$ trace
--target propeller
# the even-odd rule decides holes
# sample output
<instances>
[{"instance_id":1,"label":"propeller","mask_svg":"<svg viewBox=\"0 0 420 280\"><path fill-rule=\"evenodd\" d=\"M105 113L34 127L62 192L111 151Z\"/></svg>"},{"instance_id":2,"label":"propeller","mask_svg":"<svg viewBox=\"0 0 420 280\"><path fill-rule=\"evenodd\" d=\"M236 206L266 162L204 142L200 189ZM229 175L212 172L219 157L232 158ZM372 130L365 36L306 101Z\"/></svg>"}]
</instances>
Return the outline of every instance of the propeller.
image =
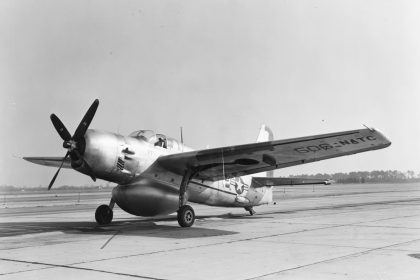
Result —
<instances>
[{"instance_id":1,"label":"propeller","mask_svg":"<svg viewBox=\"0 0 420 280\"><path fill-rule=\"evenodd\" d=\"M83 157L85 141L84 136L95 114L99 104L99 100L95 99L78 126L75 132L72 136L61 121L55 114L51 114L50 118L56 130L60 136L64 141L62 146L68 150L62 161L59 167L51 181L47 189L50 190L54 183L66 159L70 156L72 162L72 166L83 167L84 171L91 177L93 181L96 181L96 178L92 170L92 169Z\"/></svg>"},{"instance_id":2,"label":"propeller","mask_svg":"<svg viewBox=\"0 0 420 280\"><path fill-rule=\"evenodd\" d=\"M61 163L60 167L59 168L56 172L50 183L48 187L48 190L50 190L56 179L58 175L58 174L62 167L65 161L69 155L69 152L67 152Z\"/></svg>"}]
</instances>

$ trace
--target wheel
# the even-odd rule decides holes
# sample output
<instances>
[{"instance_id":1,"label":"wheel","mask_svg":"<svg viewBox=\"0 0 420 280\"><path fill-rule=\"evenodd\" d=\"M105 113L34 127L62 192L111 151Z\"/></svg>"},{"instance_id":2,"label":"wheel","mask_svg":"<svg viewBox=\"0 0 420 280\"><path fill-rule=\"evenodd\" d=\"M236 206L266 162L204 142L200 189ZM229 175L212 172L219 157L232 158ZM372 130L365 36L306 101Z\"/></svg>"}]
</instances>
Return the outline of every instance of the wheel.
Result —
<instances>
[{"instance_id":1,"label":"wheel","mask_svg":"<svg viewBox=\"0 0 420 280\"><path fill-rule=\"evenodd\" d=\"M113 217L113 212L111 208L107 205L100 205L96 210L95 214L95 218L98 224L101 225L109 224L112 221Z\"/></svg>"},{"instance_id":2,"label":"wheel","mask_svg":"<svg viewBox=\"0 0 420 280\"><path fill-rule=\"evenodd\" d=\"M179 225L182 227L191 227L194 223L195 219L195 215L194 211L192 207L188 205L183 205L178 211L177 217Z\"/></svg>"},{"instance_id":3,"label":"wheel","mask_svg":"<svg viewBox=\"0 0 420 280\"><path fill-rule=\"evenodd\" d=\"M252 206L247 206L249 207L244 207L245 210L249 212L252 217L256 212L254 211Z\"/></svg>"}]
</instances>

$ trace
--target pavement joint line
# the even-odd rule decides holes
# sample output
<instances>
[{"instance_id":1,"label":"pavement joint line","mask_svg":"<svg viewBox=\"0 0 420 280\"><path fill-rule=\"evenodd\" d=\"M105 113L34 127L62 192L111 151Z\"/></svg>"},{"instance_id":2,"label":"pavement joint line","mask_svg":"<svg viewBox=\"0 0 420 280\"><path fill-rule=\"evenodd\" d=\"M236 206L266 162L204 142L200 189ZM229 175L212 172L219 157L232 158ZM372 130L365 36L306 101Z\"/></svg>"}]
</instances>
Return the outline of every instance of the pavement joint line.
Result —
<instances>
[{"instance_id":1,"label":"pavement joint line","mask_svg":"<svg viewBox=\"0 0 420 280\"><path fill-rule=\"evenodd\" d=\"M330 216L346 214L350 214L360 212L368 212L371 210L353 209L349 211L344 211L339 213L333 212L329 212L321 214L307 214L299 216L285 217L285 219L295 219L309 217L326 216ZM290 211L290 213L283 213L282 211L276 212L268 212L263 214L294 214L291 212L300 212L304 210L303 208L302 210ZM385 208L378 208L375 210L384 210L395 209L395 207L391 208L387 207ZM308 209L308 211L328 210L331 210L329 209ZM333 210L339 209L339 207L335 207ZM283 218L283 217L279 219L279 220Z\"/></svg>"},{"instance_id":2,"label":"pavement joint line","mask_svg":"<svg viewBox=\"0 0 420 280\"><path fill-rule=\"evenodd\" d=\"M420 227L412 227L394 226L388 226L372 225L354 224L350 224L347 226L354 227L358 227L379 228L387 228L400 229L404 229L419 230L420 228ZM318 225L314 223L290 223L293 224L301 224L314 225ZM326 226L329 224L324 224L322 225L324 225ZM369 222L363 222L366 223L371 223ZM330 225L334 225L332 224L330 224ZM375 222L374 220L373 222Z\"/></svg>"},{"instance_id":3,"label":"pavement joint line","mask_svg":"<svg viewBox=\"0 0 420 280\"><path fill-rule=\"evenodd\" d=\"M89 237L91 238L86 238L75 240L62 241L55 243L44 244L28 245L20 247L10 248L0 248L0 252L4 250L15 250L19 249L28 248L42 247L49 246L57 244L75 243L79 242L92 241L96 240L95 237Z\"/></svg>"},{"instance_id":4,"label":"pavement joint line","mask_svg":"<svg viewBox=\"0 0 420 280\"><path fill-rule=\"evenodd\" d=\"M416 240L404 241L406 242L397 243L385 246L374 248L367 250L350 254L336 257L311 263L294 267L262 275L254 277L243 279L244 280L253 280L282 273L289 271L295 270L323 263L326 263L342 259L350 258L355 256L367 254L374 251L387 249L391 247L398 246L411 243L414 242L420 241L420 239L414 239Z\"/></svg>"},{"instance_id":5,"label":"pavement joint line","mask_svg":"<svg viewBox=\"0 0 420 280\"><path fill-rule=\"evenodd\" d=\"M197 246L191 246L185 247L166 250L162 250L150 252L120 256L116 257L99 259L95 260L80 262L72 263L69 265L77 265L98 262L112 260L116 259L129 258L139 256L151 255L156 254L178 251L192 249L208 247L226 244L231 244L241 242L250 241L279 236L300 233L326 229L347 226L345 225L335 225L331 226L312 229L307 229L289 232L276 234L267 235L254 237L246 238L235 240L231 240L209 244L205 244Z\"/></svg>"},{"instance_id":6,"label":"pavement joint line","mask_svg":"<svg viewBox=\"0 0 420 280\"><path fill-rule=\"evenodd\" d=\"M416 230L420 229L420 227L413 227L393 226L389 226L383 225L385 226L377 225L363 225L363 223L368 223L375 222L377 221L366 221L368 222L363 222L359 224L350 224L347 226L356 227L361 227L380 228L386 228L405 229L409 229ZM302 222L278 222L278 224L284 223L284 224L303 225L312 225L317 226L315 225L324 226L331 226L335 224L326 224L314 223L306 222L308 223Z\"/></svg>"},{"instance_id":7,"label":"pavement joint line","mask_svg":"<svg viewBox=\"0 0 420 280\"><path fill-rule=\"evenodd\" d=\"M369 223L383 221L397 219L405 218L409 218L419 216L419 215L415 214L417 215L407 215L395 217L385 218L371 220L367 221L355 222L356 223L343 224L343 226L347 226L345 225L352 226L370 226L368 225L364 225L362 224ZM377 226L380 227L393 227L391 226ZM399 228L401 227L397 227L395 228ZM406 227L402 227L400 228L404 228ZM416 229L418 228L414 228L412 229ZM376 226L371 226L374 227Z\"/></svg>"},{"instance_id":8,"label":"pavement joint line","mask_svg":"<svg viewBox=\"0 0 420 280\"><path fill-rule=\"evenodd\" d=\"M413 217L420 216L420 214L416 214L414 215L408 215L393 217L383 218L375 220L376 221L382 221L395 219L402 218L409 218Z\"/></svg>"},{"instance_id":9,"label":"pavement joint line","mask_svg":"<svg viewBox=\"0 0 420 280\"><path fill-rule=\"evenodd\" d=\"M371 210L365 209L356 209L352 210L338 213L334 212L321 214L307 215L285 218L286 219L297 219L310 217L334 215L338 215L351 213L362 212L368 212ZM286 214L290 213L297 212L305 211L305 209L297 209L299 210L284 212L281 211L277 212L269 212L257 213L257 215L266 214ZM395 207L389 208L391 207L385 207L381 208L377 208L376 210L382 210L395 209ZM401 204L396 204L394 205L399 205L401 207L409 206L411 205ZM318 210L322 210L324 209L307 209L309 211ZM276 221L272 221L275 222L280 221L280 223L282 219L281 218ZM337 209L341 206L338 206L333 209ZM328 210L329 209L325 209L324 210ZM342 206L345 207L347 206ZM412 215L415 216L417 215Z\"/></svg>"},{"instance_id":10,"label":"pavement joint line","mask_svg":"<svg viewBox=\"0 0 420 280\"><path fill-rule=\"evenodd\" d=\"M358 246L352 246L342 245L328 244L316 243L298 242L291 241L287 240L289 241L258 241L264 243L289 244L304 245L315 246L332 247L337 248L335 247L346 248L361 249L368 250L366 249L371 249L373 248Z\"/></svg>"},{"instance_id":11,"label":"pavement joint line","mask_svg":"<svg viewBox=\"0 0 420 280\"><path fill-rule=\"evenodd\" d=\"M275 241L276 244L282 243L285 244L289 244L306 245L315 246L334 247L346 248L363 249L368 250L373 248L358 246L336 245L334 244L310 243L306 242L282 241ZM384 248L383 250L391 251L408 252L418 252L418 250L397 249L395 248ZM273 241L262 241L260 242L269 243L273 243Z\"/></svg>"},{"instance_id":12,"label":"pavement joint line","mask_svg":"<svg viewBox=\"0 0 420 280\"><path fill-rule=\"evenodd\" d=\"M407 242L399 243L382 247L372 248L366 248L354 247L352 248L362 249L362 252L358 252L344 256L318 262L319 263L323 263L334 262L335 259L341 259L350 258L354 257L358 255L369 254L369 252L377 250L383 250L384 253L386 250L407 251L402 249L396 248L391 247L396 246L406 243L414 242L418 242L420 239L416 240L412 240ZM419 204L409 203L394 202L390 202L380 203L366 203L367 207L365 208L374 208L370 206L383 204L385 205L377 207L374 209L388 209L387 211L383 211L383 213L388 214L394 209L397 211L402 208L406 208L411 205L420 206ZM347 213L364 212L368 212L370 209L362 209L358 208L354 207L340 213L331 213L334 211L329 211L325 210L320 212L332 212L330 213L317 214L311 215L305 214L301 217L294 217L296 218L334 215L338 214ZM325 226L324 229L344 226L365 227L370 227L367 225L363 225L363 223L368 223L373 221L368 221L366 222L363 221L352 224L337 225L329 226L332 224L317 224L320 226ZM410 216L405 216L388 218L384 218L375 220L376 221L380 221L398 219L409 217L417 217L420 215L412 215ZM251 240L255 239L257 242L270 242L270 240L264 240L261 238L266 238L263 236L259 237L257 237L248 239ZM68 268L90 270L96 271L98 270L88 268L78 267L71 267L70 268L71 264L67 264ZM248 241L246 239L242 240L236 240L232 238L230 242L224 242L219 244L227 243L232 243L244 241ZM31 270L52 269L55 268L54 264L49 266L36 269ZM344 209L347 207L344 205L339 205L338 207L334 207L334 210L339 210L340 207ZM302 210L302 215L306 211L310 213L312 209L301 209L297 214ZM143 222L143 220L141 221L133 221L135 226ZM316 228L312 229L303 230L303 232L308 231L317 230L322 228ZM105 246L113 239L112 235L104 245ZM203 244L203 247L207 246L218 245L218 244ZM392 228L394 227L381 226L369 226L371 227L377 227ZM126 229L132 227L130 225L122 228L123 232ZM295 268L286 269L285 271L290 270L299 269L299 267ZM321 246L330 246L332 245L318 244L314 244ZM302 267L310 266L317 263L304 265ZM113 273L108 271L98 271L100 272L109 273ZM130 277L141 277L139 276L124 275ZM243 222L239 222L236 224L242 224L247 222L245 221ZM188 248L180 248L177 250L190 249ZM381 254L381 251L377 252L372 254ZM22 273L26 271L15 272L10 273ZM225 222L226 222L230 219L226 217ZM278 273L282 273L282 271L278 272L274 272L274 274ZM285 233L286 234L292 234L295 232ZM262 215L271 213L261 213ZM274 220L280 221L282 218ZM128 219L124 219L122 220L128 221ZM113 233L111 230L109 235ZM156 278L148 278L151 279L158 279ZM222 220L222 222L222 227L224 224ZM262 239L262 240L257 241L258 239ZM148 255L147 254L140 254L142 255ZM415 208L415 212L416 210L419 208ZM116 236L118 232L114 234ZM339 245L334 247L340 247ZM168 250L170 252L174 250ZM413 252L412 250L407 252ZM248 275L249 278L252 275ZM323 210L321 209L315 209L318 210ZM271 275L271 273L266 275ZM155 252L151 252L152 254ZM413 229L416 230L417 228ZM239 220L242 221L242 219Z\"/></svg>"},{"instance_id":13,"label":"pavement joint line","mask_svg":"<svg viewBox=\"0 0 420 280\"><path fill-rule=\"evenodd\" d=\"M273 211L265 212L265 214L280 214L285 213L283 214L305 211L326 210L330 209L345 208L350 208L363 206L372 205L386 205L404 202L420 201L420 198L416 198L414 199L399 200L372 202L357 203L347 204L343 204L328 206L324 206L308 208L296 209L297 210L279 211Z\"/></svg>"},{"instance_id":14,"label":"pavement joint line","mask_svg":"<svg viewBox=\"0 0 420 280\"><path fill-rule=\"evenodd\" d=\"M63 268L81 270L97 272L111 274L115 275L131 277L143 279L158 280L167 280L169 279L152 277L138 275L125 273L115 272L109 271L90 268L79 267L71 265L64 265L47 263L30 261L19 260L3 258L0 258L0 260L14 262L31 264L48 266L48 268L44 268L29 270L16 272L6 273L1 273L0 275L7 275L26 272L29 271L33 271L45 269L59 268Z\"/></svg>"},{"instance_id":15,"label":"pavement joint line","mask_svg":"<svg viewBox=\"0 0 420 280\"><path fill-rule=\"evenodd\" d=\"M218 245L227 244L232 244L232 243L248 241L261 239L284 235L293 234L312 231L338 227L353 226L357 226L362 223L367 223L365 222L356 222L354 223L334 225L324 227L309 229L307 229L296 231L284 233L270 235L264 236L259 236L251 238L248 238L236 240L231 240L217 243L200 245L201 246L188 247L180 248L169 250L164 250L146 253L130 255L126 256L119 257L107 259L102 259L105 260L115 259L122 258L127 258L136 256L141 255L147 255L160 253L167 252L183 250L194 248L207 247ZM397 218L399 217L393 217L395 218L381 219L373 220L367 222L374 222L382 220L385 220ZM88 263L93 262L97 262L95 261L89 261ZM103 261L101 260L96 260L99 261ZM416 216L418 215L414 215L412 216ZM368 250L369 251L373 249ZM392 246L394 245L389 245Z\"/></svg>"},{"instance_id":16,"label":"pavement joint line","mask_svg":"<svg viewBox=\"0 0 420 280\"><path fill-rule=\"evenodd\" d=\"M198 246L194 246L179 248L168 250L163 250L145 253L128 255L126 256L122 256L95 260L84 262L73 263L69 265L73 265L89 263L117 259L126 258L144 255L158 254L160 253L177 251L190 249L192 248L196 248L214 246L225 244L230 244L240 242L255 240L272 237L284 235L293 234L312 231L338 227L352 226L356 226L362 223L367 223L365 222L358 222L354 223L346 224L333 225L324 227L320 227L311 229L306 229L302 230L283 233L264 236L259 236L255 237L236 240L232 240L221 242L209 244L205 244ZM366 222L373 222L377 221L391 219L395 218L386 218L388 219L383 219L368 221ZM112 236L109 241L114 237ZM131 225L127 225L128 228ZM417 216L416 214L412 216ZM397 218L399 217L394 217Z\"/></svg>"},{"instance_id":17,"label":"pavement joint line","mask_svg":"<svg viewBox=\"0 0 420 280\"><path fill-rule=\"evenodd\" d=\"M396 219L400 218L411 217L419 216L417 215L410 215L408 216L396 217L381 219L355 223L351 224L347 224L331 225L331 227L353 226L364 226L359 224L374 222L384 220ZM101 249L103 249L109 242L109 241L115 237L115 235L121 232L121 228L117 233L112 236L111 237L102 247ZM326 214L321 214L316 216L319 216L330 215L337 214L335 213L328 213ZM274 221L274 222L294 224L297 224L292 222ZM143 254L144 255L145 255L153 253L162 253L159 251L155 252L154 252ZM259 214L262 215L267 214L271 214L274 212L267 213L266 212ZM129 224L125 226L122 228L127 228L133 225ZM240 242L241 240L233 240L230 242ZM314 229L309 229L305 231L321 229L321 228L318 228ZM286 234L290 234L297 233L299 232L292 232L288 233L283 233ZM0 251L3 250L7 250L11 248L5 248L7 249L0 249ZM12 248L13 249L17 249L22 248L24 247L22 247L17 248ZM312 217L310 216L304 216L303 218L306 217ZM39 245L35 246L31 246L32 247L38 247ZM81 240L77 240L73 242L77 242ZM299 211L303 211L306 209L303 209ZM182 249L183 248L178 248L178 250ZM303 217L295 217L297 218L301 218ZM210 246L212 244L206 244ZM241 223L235 223L238 224L243 224ZM353 211L348 211L351 212L355 212ZM367 228L369 226L367 225L366 225ZM258 237L261 238L265 238L263 237ZM385 208L383 209L387 209L389 208ZM300 224L304 224L306 223L302 223ZM326 227L324 228L328 228L330 227ZM68 242L72 242L74 241L70 241ZM29 246L25 246L25 247L29 247ZM216 244L213 245L217 245L217 242ZM372 203L367 203L370 204ZM370 226L373 227L375 226ZM381 226L376 226L379 227ZM399 227L394 227L397 228ZM417 228L412 228L415 229ZM131 256L126 256L129 257Z\"/></svg>"},{"instance_id":18,"label":"pavement joint line","mask_svg":"<svg viewBox=\"0 0 420 280\"><path fill-rule=\"evenodd\" d=\"M410 218L420 216L420 214L415 214L417 215L408 215L395 217L379 219L367 221L364 221L356 223L351 223L347 225L353 226L368 227L382 227L397 228L416 229L420 229L418 228L403 227L391 226L381 226L363 225L363 224L391 220L406 218ZM334 225L332 224L322 224L312 223L294 222L279 222L277 223L295 224L299 224L318 225L326 225L324 226L330 225Z\"/></svg>"},{"instance_id":19,"label":"pavement joint line","mask_svg":"<svg viewBox=\"0 0 420 280\"><path fill-rule=\"evenodd\" d=\"M379 219L361 222L352 223L348 224L323 224L326 226L321 228L307 229L300 231L279 234L271 236L267 236L268 237L272 237L282 235L298 233L308 231L338 227L352 226L355 227L367 227L390 228L395 228L414 229L414 230L419 228L396 227L388 226L379 226L361 225L364 223L368 223L386 220L388 220L419 216L417 215L405 215L407 216L402 216L389 218ZM117 258L133 257L139 255L145 255L173 251L185 249L189 249L191 247L187 247L183 248L179 248L172 250L151 252L142 254L137 254L128 256L118 257ZM245 241L249 241L246 239L242 239L240 240L231 240L227 242L218 243L212 244L206 244L202 246L208 246L238 242ZM107 241L101 248L102 249L118 234L122 231L120 228L115 234L110 237ZM294 224L298 224L319 225L324 225L322 224L302 223L290 222L284 222L283 223ZM267 237L265 235L260 237L256 237L249 240L263 239ZM39 245L34 246L30 246L20 247L21 248L34 247L38 247ZM81 240L76 240L74 241L69 241L64 243L78 242ZM99 260L89 261L93 262L100 261L108 259L103 259ZM127 225L122 228L127 228L132 225ZM0 249L0 250L10 250L10 247L5 249ZM11 248L14 249L20 249L18 248ZM237 223L239 225L243 223ZM73 263L76 264L81 264L79 263ZM310 217L309 215L305 217ZM279 223L283 222L278 222Z\"/></svg>"},{"instance_id":20,"label":"pavement joint line","mask_svg":"<svg viewBox=\"0 0 420 280\"><path fill-rule=\"evenodd\" d=\"M361 225L352 225L352 227L361 227L378 228L387 228L400 229L404 229L419 230L420 228L420 227L415 228L413 227L394 226L381 226L377 225L379 226L373 225L365 225L359 224Z\"/></svg>"},{"instance_id":21,"label":"pavement joint line","mask_svg":"<svg viewBox=\"0 0 420 280\"><path fill-rule=\"evenodd\" d=\"M329 213L323 214L309 215L301 216L286 218L282 218L275 220L270 220L270 222L279 223L288 223L283 221L284 220L288 220L286 221L292 220L305 218L320 217L326 216L339 215L352 213L363 212L370 212L366 210L363 211L357 210L355 211L351 211L336 213ZM391 209L389 208L381 208L378 210Z\"/></svg>"},{"instance_id":22,"label":"pavement joint line","mask_svg":"<svg viewBox=\"0 0 420 280\"><path fill-rule=\"evenodd\" d=\"M55 268L51 266L45 266L47 267L38 268L28 269L15 271L4 273L0 273L0 276L18 274L27 272L36 271L51 269ZM4 260L3 258L3 261L18 262L20 261L12 260Z\"/></svg>"},{"instance_id":23,"label":"pavement joint line","mask_svg":"<svg viewBox=\"0 0 420 280\"><path fill-rule=\"evenodd\" d=\"M286 221L281 220L271 221L269 222L284 223L294 223L299 224L303 222L296 222L290 221L290 220L302 218L307 218L321 216L327 216L332 214L326 214L324 215L320 214L318 215L312 215L297 217L290 218L286 218ZM371 221L366 221L368 222L372 222L388 220L404 218L408 218L413 217L420 216L420 214L418 214L414 215L401 216L386 218L373 220ZM363 221L359 223L365 223ZM348 212L343 212L346 213L350 213ZM327 225L329 224L324 224ZM303 224L305 224L304 222ZM309 224L311 224L310 222Z\"/></svg>"}]
</instances>

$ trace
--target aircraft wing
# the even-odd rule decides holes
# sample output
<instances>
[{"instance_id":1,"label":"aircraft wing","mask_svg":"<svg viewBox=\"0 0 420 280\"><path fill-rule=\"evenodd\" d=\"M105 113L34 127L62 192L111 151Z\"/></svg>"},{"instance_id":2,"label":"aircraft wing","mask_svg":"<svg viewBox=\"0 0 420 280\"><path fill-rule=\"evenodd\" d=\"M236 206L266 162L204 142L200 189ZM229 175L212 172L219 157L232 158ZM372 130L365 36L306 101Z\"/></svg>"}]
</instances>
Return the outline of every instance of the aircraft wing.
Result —
<instances>
[{"instance_id":1,"label":"aircraft wing","mask_svg":"<svg viewBox=\"0 0 420 280\"><path fill-rule=\"evenodd\" d=\"M42 165L54 167L59 167L63 159L63 157L23 157L24 160L37 164ZM64 161L64 162L62 167L71 169L71 161L69 157Z\"/></svg>"},{"instance_id":2,"label":"aircraft wing","mask_svg":"<svg viewBox=\"0 0 420 280\"><path fill-rule=\"evenodd\" d=\"M271 177L253 177L252 179L252 183L254 187L273 186L297 185L305 185L322 184L327 185L332 183L329 179L317 179L297 178L293 178Z\"/></svg>"},{"instance_id":3,"label":"aircraft wing","mask_svg":"<svg viewBox=\"0 0 420 280\"><path fill-rule=\"evenodd\" d=\"M213 181L257 173L292 166L348 155L388 147L391 143L383 134L376 130L372 129L362 129L333 133L282 140L278 140L217 148L173 154L164 156L158 158L157 163L165 169L180 175L184 175L188 169L192 172L193 178Z\"/></svg>"}]
</instances>

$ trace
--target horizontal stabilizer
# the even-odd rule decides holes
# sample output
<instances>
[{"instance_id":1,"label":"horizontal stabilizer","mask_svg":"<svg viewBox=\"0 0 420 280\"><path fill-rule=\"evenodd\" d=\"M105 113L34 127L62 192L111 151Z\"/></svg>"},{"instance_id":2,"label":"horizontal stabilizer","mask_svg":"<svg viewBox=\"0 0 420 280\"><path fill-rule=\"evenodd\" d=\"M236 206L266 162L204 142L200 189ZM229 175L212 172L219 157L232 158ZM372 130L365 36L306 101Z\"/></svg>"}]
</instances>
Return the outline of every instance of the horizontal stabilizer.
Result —
<instances>
[{"instance_id":1,"label":"horizontal stabilizer","mask_svg":"<svg viewBox=\"0 0 420 280\"><path fill-rule=\"evenodd\" d=\"M252 181L253 187L258 188L258 187L271 186L297 185L304 185L321 184L328 185L332 182L328 179L316 179L296 178L292 178L272 177L253 177Z\"/></svg>"}]
</instances>

